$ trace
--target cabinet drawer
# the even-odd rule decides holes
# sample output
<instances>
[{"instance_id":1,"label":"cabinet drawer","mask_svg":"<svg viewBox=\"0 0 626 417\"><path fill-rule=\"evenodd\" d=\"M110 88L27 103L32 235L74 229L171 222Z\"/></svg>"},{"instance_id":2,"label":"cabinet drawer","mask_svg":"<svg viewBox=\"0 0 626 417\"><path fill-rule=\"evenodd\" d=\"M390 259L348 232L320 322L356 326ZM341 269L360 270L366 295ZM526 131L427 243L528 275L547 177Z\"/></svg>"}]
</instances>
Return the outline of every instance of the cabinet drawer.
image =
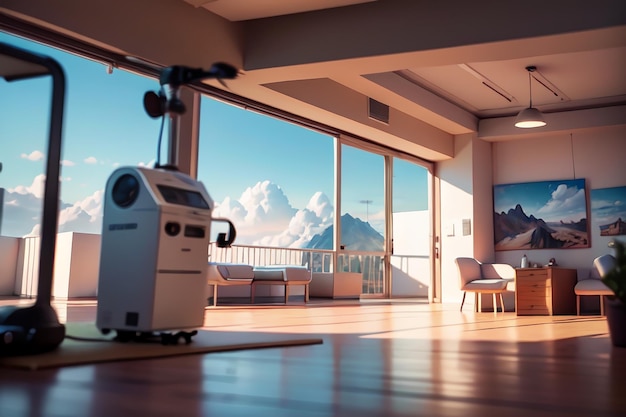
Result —
<instances>
[{"instance_id":1,"label":"cabinet drawer","mask_svg":"<svg viewBox=\"0 0 626 417\"><path fill-rule=\"evenodd\" d=\"M547 278L548 276L548 271L545 269L541 269L525 268L523 269L517 269L516 272L516 276L519 280L519 278L525 279L526 278L536 277L540 277Z\"/></svg>"},{"instance_id":2,"label":"cabinet drawer","mask_svg":"<svg viewBox=\"0 0 626 417\"><path fill-rule=\"evenodd\" d=\"M545 291L540 293L528 293L520 294L516 299L516 306L518 314L549 314L551 309L551 300L545 296Z\"/></svg>"},{"instance_id":3,"label":"cabinet drawer","mask_svg":"<svg viewBox=\"0 0 626 417\"><path fill-rule=\"evenodd\" d=\"M540 291L546 293L550 293L552 285L551 279L531 277L532 278L520 279L516 279L516 291L527 292L533 292Z\"/></svg>"},{"instance_id":4,"label":"cabinet drawer","mask_svg":"<svg viewBox=\"0 0 626 417\"><path fill-rule=\"evenodd\" d=\"M539 304L541 303L546 304L551 302L551 294L545 290L541 291L525 292L519 292L516 297L517 303L528 303Z\"/></svg>"}]
</instances>

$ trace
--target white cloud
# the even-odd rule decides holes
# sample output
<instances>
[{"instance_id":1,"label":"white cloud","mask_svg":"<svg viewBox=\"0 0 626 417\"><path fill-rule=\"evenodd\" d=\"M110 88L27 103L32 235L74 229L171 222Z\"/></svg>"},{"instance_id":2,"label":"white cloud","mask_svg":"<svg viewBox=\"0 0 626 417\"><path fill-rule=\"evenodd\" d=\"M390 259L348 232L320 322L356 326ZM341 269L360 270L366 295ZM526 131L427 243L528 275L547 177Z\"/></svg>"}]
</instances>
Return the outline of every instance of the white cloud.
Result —
<instances>
[{"instance_id":1,"label":"white cloud","mask_svg":"<svg viewBox=\"0 0 626 417\"><path fill-rule=\"evenodd\" d=\"M27 154L24 153L19 156L23 159L27 159L30 161L38 161L42 160L45 156L43 152L39 151L32 151L31 153Z\"/></svg>"},{"instance_id":2,"label":"white cloud","mask_svg":"<svg viewBox=\"0 0 626 417\"><path fill-rule=\"evenodd\" d=\"M235 224L242 225L245 223L245 219L247 210L238 200L233 200L227 196L221 204L216 204L215 208L213 212L213 217L222 217L226 218L230 220Z\"/></svg>"},{"instance_id":3,"label":"white cloud","mask_svg":"<svg viewBox=\"0 0 626 417\"><path fill-rule=\"evenodd\" d=\"M305 208L297 210L291 206L287 197L279 186L269 181L264 181L246 189L238 199L226 198L221 204L217 204L213 211L213 218L224 218L233 222L237 231L236 244L252 244L268 246L302 247L316 234L322 233L333 221L333 207L330 200L325 194L318 192L313 195ZM39 233L39 224L41 216L44 176L40 175L34 179L32 186L20 186L8 191L5 197L5 218L3 224L3 234L11 236L35 235ZM104 190L98 190L91 195L72 204L61 203L58 228L59 232L76 231L86 233L101 233ZM212 224L213 235L223 227L218 221Z\"/></svg>"},{"instance_id":4,"label":"white cloud","mask_svg":"<svg viewBox=\"0 0 626 417\"><path fill-rule=\"evenodd\" d=\"M97 164L97 162L98 162L96 158L92 156L91 156L84 159L84 163L89 164Z\"/></svg>"},{"instance_id":5,"label":"white cloud","mask_svg":"<svg viewBox=\"0 0 626 417\"><path fill-rule=\"evenodd\" d=\"M252 187L247 188L236 201L227 198L215 208L213 216L226 218L232 221L236 226L238 238L237 243L252 243L264 237L279 234L287 228L291 218L296 211L290 204L282 189L277 185L267 180L256 184Z\"/></svg>"},{"instance_id":6,"label":"white cloud","mask_svg":"<svg viewBox=\"0 0 626 417\"><path fill-rule=\"evenodd\" d=\"M313 211L321 220L325 221L333 216L333 207L331 202L329 198L325 194L321 192L316 192L311 198L308 203L306 209Z\"/></svg>"},{"instance_id":7,"label":"white cloud","mask_svg":"<svg viewBox=\"0 0 626 417\"><path fill-rule=\"evenodd\" d=\"M26 233L23 237L40 236L41 232L41 225L38 223L32 227L32 228L30 232Z\"/></svg>"},{"instance_id":8,"label":"white cloud","mask_svg":"<svg viewBox=\"0 0 626 417\"><path fill-rule=\"evenodd\" d=\"M553 201L566 201L577 194L578 190L577 187L568 187L564 184L560 184L552 194Z\"/></svg>"},{"instance_id":9,"label":"white cloud","mask_svg":"<svg viewBox=\"0 0 626 417\"><path fill-rule=\"evenodd\" d=\"M547 221L578 221L586 216L584 209L586 202L584 189L579 189L576 187L568 187L564 184L560 184L552 194L550 200L536 212Z\"/></svg>"},{"instance_id":10,"label":"white cloud","mask_svg":"<svg viewBox=\"0 0 626 417\"><path fill-rule=\"evenodd\" d=\"M21 158L30 160L31 161L37 161L42 160L45 156L41 151L35 150L29 154L21 153Z\"/></svg>"},{"instance_id":11,"label":"white cloud","mask_svg":"<svg viewBox=\"0 0 626 417\"><path fill-rule=\"evenodd\" d=\"M75 166L75 163L73 161L67 160L62 160L61 163L62 166Z\"/></svg>"},{"instance_id":12,"label":"white cloud","mask_svg":"<svg viewBox=\"0 0 626 417\"><path fill-rule=\"evenodd\" d=\"M237 228L237 238L235 243L242 244L252 244L264 246L299 247L307 243L315 234L319 234L327 227L332 224L333 208L327 196L320 192L315 193L309 201L306 208L298 210L294 209L290 204L282 189L277 185L268 181L260 182L244 191L238 200L227 198L214 209L213 216L230 219Z\"/></svg>"},{"instance_id":13,"label":"white cloud","mask_svg":"<svg viewBox=\"0 0 626 417\"><path fill-rule=\"evenodd\" d=\"M101 233L102 217L103 190L99 190L82 200L78 201L72 205L61 210L59 214L59 224L58 226L59 232L73 231L77 231L85 233Z\"/></svg>"},{"instance_id":14,"label":"white cloud","mask_svg":"<svg viewBox=\"0 0 626 417\"><path fill-rule=\"evenodd\" d=\"M2 223L2 234L6 236L17 236L19 237L31 234L34 227L41 221L42 199L27 190L32 187L19 186L14 189L7 189L5 193L5 202Z\"/></svg>"},{"instance_id":15,"label":"white cloud","mask_svg":"<svg viewBox=\"0 0 626 417\"><path fill-rule=\"evenodd\" d=\"M333 207L328 197L324 194L320 192L316 192L311 198L307 204L306 208L298 210L290 220L288 228L278 235L261 240L261 245L276 246L281 246L297 248L302 247L308 243L316 234L320 234L328 227L332 225L333 219Z\"/></svg>"},{"instance_id":16,"label":"white cloud","mask_svg":"<svg viewBox=\"0 0 626 417\"><path fill-rule=\"evenodd\" d=\"M45 174L38 174L34 179L30 186L18 186L12 189L7 189L11 193L15 193L23 195L31 194L37 198L42 198L44 194L45 182Z\"/></svg>"},{"instance_id":17,"label":"white cloud","mask_svg":"<svg viewBox=\"0 0 626 417\"><path fill-rule=\"evenodd\" d=\"M41 218L43 206L43 195L45 176L41 174L35 178L30 186L18 186L13 189L7 189L5 196L4 215L2 221L2 234L8 236L28 236L39 235ZM61 202L58 220L58 231L77 231L87 233L101 233L101 227L103 190L98 190L91 195L71 205Z\"/></svg>"},{"instance_id":18,"label":"white cloud","mask_svg":"<svg viewBox=\"0 0 626 417\"><path fill-rule=\"evenodd\" d=\"M246 220L247 224L261 225L261 229L275 230L281 226L286 226L289 219L295 211L289 202L282 189L278 185L266 180L258 183L253 187L246 189L239 198L239 202L247 209Z\"/></svg>"},{"instance_id":19,"label":"white cloud","mask_svg":"<svg viewBox=\"0 0 626 417\"><path fill-rule=\"evenodd\" d=\"M603 225L614 222L620 218L625 219L624 214L623 202L619 200L595 199L591 199L593 213L592 220L595 225Z\"/></svg>"},{"instance_id":20,"label":"white cloud","mask_svg":"<svg viewBox=\"0 0 626 417\"><path fill-rule=\"evenodd\" d=\"M138 166L142 167L146 167L151 168L155 166L157 160L153 159L146 163L141 161L139 163L138 161ZM119 163L115 163L114 166L118 166L120 165Z\"/></svg>"}]
</instances>

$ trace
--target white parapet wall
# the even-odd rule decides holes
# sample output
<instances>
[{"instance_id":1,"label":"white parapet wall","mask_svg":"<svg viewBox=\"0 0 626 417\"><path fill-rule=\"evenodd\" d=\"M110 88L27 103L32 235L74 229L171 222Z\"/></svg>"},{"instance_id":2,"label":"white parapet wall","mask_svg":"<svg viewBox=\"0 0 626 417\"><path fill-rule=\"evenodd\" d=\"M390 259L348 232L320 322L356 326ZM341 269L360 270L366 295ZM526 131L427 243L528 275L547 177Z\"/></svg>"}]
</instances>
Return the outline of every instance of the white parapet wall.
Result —
<instances>
[{"instance_id":1,"label":"white parapet wall","mask_svg":"<svg viewBox=\"0 0 626 417\"><path fill-rule=\"evenodd\" d=\"M39 236L30 236L20 239L16 264L15 281L13 294L23 297L36 297L37 293L39 270L40 247L41 240Z\"/></svg>"},{"instance_id":2,"label":"white parapet wall","mask_svg":"<svg viewBox=\"0 0 626 417\"><path fill-rule=\"evenodd\" d=\"M314 272L310 286L310 297L335 298L352 298L359 299L362 292L363 282L363 277L361 273L347 272Z\"/></svg>"},{"instance_id":3,"label":"white parapet wall","mask_svg":"<svg viewBox=\"0 0 626 417\"><path fill-rule=\"evenodd\" d=\"M57 235L53 276L52 297L61 299L95 297L97 292L101 239L101 235L70 232L64 232ZM36 297L39 274L40 237L25 237L18 240L18 246L13 277L11 284L12 294L24 297Z\"/></svg>"},{"instance_id":4,"label":"white parapet wall","mask_svg":"<svg viewBox=\"0 0 626 417\"><path fill-rule=\"evenodd\" d=\"M54 277L52 292L53 298L72 298L95 297L97 292L101 243L101 235L70 232L57 234L57 245L55 254Z\"/></svg>"},{"instance_id":5,"label":"white parapet wall","mask_svg":"<svg viewBox=\"0 0 626 417\"><path fill-rule=\"evenodd\" d=\"M0 295L5 296L13 295L16 275L20 238L0 236Z\"/></svg>"}]
</instances>

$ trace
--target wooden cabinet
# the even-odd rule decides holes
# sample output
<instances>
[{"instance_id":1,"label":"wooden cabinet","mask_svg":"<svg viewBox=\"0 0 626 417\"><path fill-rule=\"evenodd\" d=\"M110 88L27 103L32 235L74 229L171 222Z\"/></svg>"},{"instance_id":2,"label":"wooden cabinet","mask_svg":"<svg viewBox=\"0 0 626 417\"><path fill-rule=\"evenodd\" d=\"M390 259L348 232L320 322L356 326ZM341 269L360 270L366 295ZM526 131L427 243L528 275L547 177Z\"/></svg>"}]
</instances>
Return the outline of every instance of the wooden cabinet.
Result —
<instances>
[{"instance_id":1,"label":"wooden cabinet","mask_svg":"<svg viewBox=\"0 0 626 417\"><path fill-rule=\"evenodd\" d=\"M576 300L574 290L577 280L577 269L547 267L543 268L516 268L516 309L517 315L576 315Z\"/></svg>"}]
</instances>

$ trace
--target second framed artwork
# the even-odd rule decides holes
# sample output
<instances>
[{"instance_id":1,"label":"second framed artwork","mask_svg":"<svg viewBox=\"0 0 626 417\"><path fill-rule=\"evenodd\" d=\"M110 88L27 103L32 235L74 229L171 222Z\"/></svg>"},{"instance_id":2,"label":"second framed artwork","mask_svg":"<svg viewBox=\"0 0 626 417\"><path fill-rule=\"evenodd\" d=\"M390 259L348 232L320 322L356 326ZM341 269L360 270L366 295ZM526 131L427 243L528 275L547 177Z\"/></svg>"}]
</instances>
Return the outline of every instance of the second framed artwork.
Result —
<instances>
[{"instance_id":1,"label":"second framed artwork","mask_svg":"<svg viewBox=\"0 0 626 417\"><path fill-rule=\"evenodd\" d=\"M591 189L590 192L592 223L593 227L593 233L599 233L600 236L609 236L626 235L626 186L598 189Z\"/></svg>"},{"instance_id":2,"label":"second framed artwork","mask_svg":"<svg viewBox=\"0 0 626 417\"><path fill-rule=\"evenodd\" d=\"M528 249L553 249L586 248L590 247L585 179L574 179L497 185L494 186L494 236L496 251Z\"/></svg>"}]
</instances>

